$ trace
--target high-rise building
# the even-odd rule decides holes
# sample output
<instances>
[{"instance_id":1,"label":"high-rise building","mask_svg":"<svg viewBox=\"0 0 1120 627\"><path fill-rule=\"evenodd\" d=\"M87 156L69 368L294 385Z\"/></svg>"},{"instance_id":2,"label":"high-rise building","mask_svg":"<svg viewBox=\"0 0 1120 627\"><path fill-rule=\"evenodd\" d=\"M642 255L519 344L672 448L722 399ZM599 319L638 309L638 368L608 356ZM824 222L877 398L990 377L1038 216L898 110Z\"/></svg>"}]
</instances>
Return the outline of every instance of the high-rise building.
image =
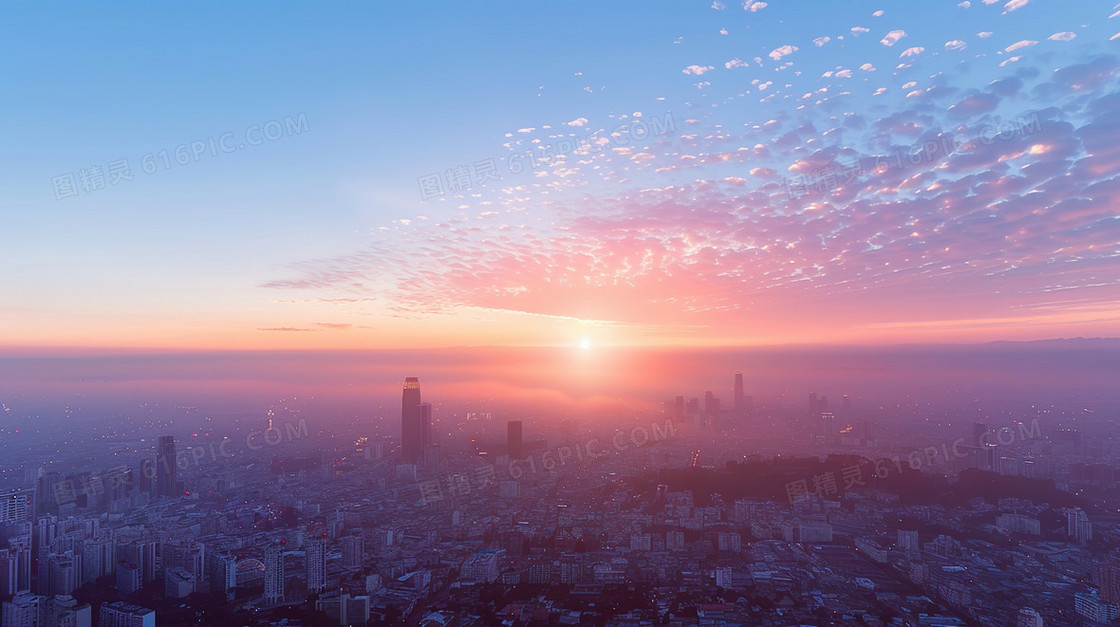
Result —
<instances>
[{"instance_id":1,"label":"high-rise building","mask_svg":"<svg viewBox=\"0 0 1120 627\"><path fill-rule=\"evenodd\" d=\"M0 549L0 597L12 597L19 589L19 554L8 549Z\"/></svg>"},{"instance_id":2,"label":"high-rise building","mask_svg":"<svg viewBox=\"0 0 1120 627\"><path fill-rule=\"evenodd\" d=\"M12 600L3 602L0 608L0 623L5 627L35 627L42 624L42 615L44 614L47 601L47 597L40 595L36 595L26 591L22 591L15 595Z\"/></svg>"},{"instance_id":3,"label":"high-rise building","mask_svg":"<svg viewBox=\"0 0 1120 627\"><path fill-rule=\"evenodd\" d=\"M921 549L919 542L919 535L917 530L913 530L897 529L897 547L909 557L920 556Z\"/></svg>"},{"instance_id":4,"label":"high-rise building","mask_svg":"<svg viewBox=\"0 0 1120 627\"><path fill-rule=\"evenodd\" d=\"M326 587L326 580L327 568L326 564L327 550L327 542L325 538L316 537L309 540L305 549L306 578L308 591L312 593L322 592Z\"/></svg>"},{"instance_id":5,"label":"high-rise building","mask_svg":"<svg viewBox=\"0 0 1120 627\"><path fill-rule=\"evenodd\" d=\"M30 519L34 510L35 496L35 491L31 489L24 489L17 488L0 491L0 523L9 523L22 522Z\"/></svg>"},{"instance_id":6,"label":"high-rise building","mask_svg":"<svg viewBox=\"0 0 1120 627\"><path fill-rule=\"evenodd\" d=\"M122 541L117 548L117 559L124 562L135 563L139 568L142 582L147 583L157 578L158 573L156 567L156 544L154 540L135 539L128 541Z\"/></svg>"},{"instance_id":7,"label":"high-rise building","mask_svg":"<svg viewBox=\"0 0 1120 627\"><path fill-rule=\"evenodd\" d=\"M507 422L507 450L508 454L511 459L521 459L523 456L523 422L515 419Z\"/></svg>"},{"instance_id":8,"label":"high-rise building","mask_svg":"<svg viewBox=\"0 0 1120 627\"><path fill-rule=\"evenodd\" d=\"M421 403L420 408L421 457L419 461L422 465L429 466L434 466L438 464L439 460L439 448L434 439L433 434L433 430L432 407L431 403Z\"/></svg>"},{"instance_id":9,"label":"high-rise building","mask_svg":"<svg viewBox=\"0 0 1120 627\"><path fill-rule=\"evenodd\" d=\"M138 606L121 601L102 603L100 610L100 623L102 627L156 627L156 614L154 610Z\"/></svg>"},{"instance_id":10,"label":"high-rise building","mask_svg":"<svg viewBox=\"0 0 1120 627\"><path fill-rule=\"evenodd\" d=\"M405 461L415 463L421 461L425 444L424 437L421 394L419 381L417 377L408 377L405 381L402 396L401 424L402 450L402 455Z\"/></svg>"},{"instance_id":11,"label":"high-rise building","mask_svg":"<svg viewBox=\"0 0 1120 627\"><path fill-rule=\"evenodd\" d=\"M707 422L711 423L719 418L720 410L720 400L710 391L705 391L705 400L704 411Z\"/></svg>"},{"instance_id":12,"label":"high-rise building","mask_svg":"<svg viewBox=\"0 0 1120 627\"><path fill-rule=\"evenodd\" d=\"M143 584L141 566L134 562L120 562L116 568L116 589L123 594L130 594L135 592L141 588Z\"/></svg>"},{"instance_id":13,"label":"high-rise building","mask_svg":"<svg viewBox=\"0 0 1120 627\"><path fill-rule=\"evenodd\" d=\"M700 413L700 402L699 398L694 397L689 399L686 403L685 411L686 419L690 421L695 420Z\"/></svg>"},{"instance_id":14,"label":"high-rise building","mask_svg":"<svg viewBox=\"0 0 1120 627\"><path fill-rule=\"evenodd\" d=\"M1108 623L1114 620L1120 612L1116 604L1106 602L1099 597L1096 590L1075 594L1075 611L1081 616L1096 623Z\"/></svg>"},{"instance_id":15,"label":"high-rise building","mask_svg":"<svg viewBox=\"0 0 1120 627\"><path fill-rule=\"evenodd\" d=\"M341 538L339 542L341 547L342 567L349 569L361 569L364 562L364 540L362 536L358 535L349 535Z\"/></svg>"},{"instance_id":16,"label":"high-rise building","mask_svg":"<svg viewBox=\"0 0 1120 627\"><path fill-rule=\"evenodd\" d=\"M57 532L57 517L52 515L38 516L32 535L32 545L33 573L35 581L34 591L40 594L45 595L49 589L49 560L50 548Z\"/></svg>"},{"instance_id":17,"label":"high-rise building","mask_svg":"<svg viewBox=\"0 0 1120 627\"><path fill-rule=\"evenodd\" d=\"M157 495L161 497L170 497L177 496L177 463L174 436L166 435L160 437L158 441L157 458Z\"/></svg>"},{"instance_id":18,"label":"high-rise building","mask_svg":"<svg viewBox=\"0 0 1120 627\"><path fill-rule=\"evenodd\" d=\"M834 443L836 434L834 419L834 413L826 411L820 414L823 434L825 443L830 445Z\"/></svg>"},{"instance_id":19,"label":"high-rise building","mask_svg":"<svg viewBox=\"0 0 1120 627\"><path fill-rule=\"evenodd\" d=\"M150 495L153 491L154 485L154 480L157 474L156 461L150 458L141 459L140 468L140 480L139 484L141 493Z\"/></svg>"},{"instance_id":20,"label":"high-rise building","mask_svg":"<svg viewBox=\"0 0 1120 627\"><path fill-rule=\"evenodd\" d=\"M734 408L735 416L741 418L745 415L746 411L744 389L743 376L741 372L736 372L734 376Z\"/></svg>"},{"instance_id":21,"label":"high-rise building","mask_svg":"<svg viewBox=\"0 0 1120 627\"><path fill-rule=\"evenodd\" d=\"M163 560L162 565L164 569L171 568L180 568L190 574L192 582L196 589L191 592L197 592L204 576L205 550L203 546L193 542L181 542L175 545L163 547Z\"/></svg>"},{"instance_id":22,"label":"high-rise building","mask_svg":"<svg viewBox=\"0 0 1120 627\"><path fill-rule=\"evenodd\" d=\"M365 595L353 596L347 593L340 593L336 592L319 598L316 602L316 611L322 612L331 618L337 620L339 625L367 624L370 617L370 597Z\"/></svg>"},{"instance_id":23,"label":"high-rise building","mask_svg":"<svg viewBox=\"0 0 1120 627\"><path fill-rule=\"evenodd\" d=\"M87 603L78 603L71 595L57 595L46 602L45 625L52 627L90 627L92 619L92 607Z\"/></svg>"},{"instance_id":24,"label":"high-rise building","mask_svg":"<svg viewBox=\"0 0 1120 627\"><path fill-rule=\"evenodd\" d=\"M38 475L36 487L36 516L47 514L57 514L58 504L56 494L56 490L60 480L60 473L57 471L47 471L40 467Z\"/></svg>"},{"instance_id":25,"label":"high-rise building","mask_svg":"<svg viewBox=\"0 0 1120 627\"><path fill-rule=\"evenodd\" d=\"M83 570L81 576L81 583L87 583L92 582L101 577L113 574L116 561L115 554L115 545L110 537L106 536L95 539L86 540L82 548L83 560L82 558Z\"/></svg>"},{"instance_id":26,"label":"high-rise building","mask_svg":"<svg viewBox=\"0 0 1120 627\"><path fill-rule=\"evenodd\" d=\"M69 550L66 554L51 554L49 558L49 594L54 595L69 595L79 586L78 568L72 554Z\"/></svg>"},{"instance_id":27,"label":"high-rise building","mask_svg":"<svg viewBox=\"0 0 1120 627\"><path fill-rule=\"evenodd\" d=\"M1115 604L1120 603L1120 555L1113 553L1102 561L1094 562L1091 568L1092 582L1099 590L1099 594L1104 601Z\"/></svg>"},{"instance_id":28,"label":"high-rise building","mask_svg":"<svg viewBox=\"0 0 1120 627\"><path fill-rule=\"evenodd\" d=\"M1074 539L1080 544L1085 544L1091 541L1093 536L1092 531L1092 526L1085 512L1081 508L1065 509L1064 511L1067 523L1067 536Z\"/></svg>"},{"instance_id":29,"label":"high-rise building","mask_svg":"<svg viewBox=\"0 0 1120 627\"><path fill-rule=\"evenodd\" d=\"M207 557L210 561L210 567L211 591L223 592L230 596L237 585L237 565L238 561L235 556L229 553L215 553Z\"/></svg>"},{"instance_id":30,"label":"high-rise building","mask_svg":"<svg viewBox=\"0 0 1120 627\"><path fill-rule=\"evenodd\" d=\"M278 604L285 600L285 578L283 554L282 546L271 546L266 549L264 563L265 568L264 585L264 603L269 606Z\"/></svg>"},{"instance_id":31,"label":"high-rise building","mask_svg":"<svg viewBox=\"0 0 1120 627\"><path fill-rule=\"evenodd\" d=\"M198 590L199 583L191 573L180 567L165 569L165 595L170 598L184 598Z\"/></svg>"}]
</instances>

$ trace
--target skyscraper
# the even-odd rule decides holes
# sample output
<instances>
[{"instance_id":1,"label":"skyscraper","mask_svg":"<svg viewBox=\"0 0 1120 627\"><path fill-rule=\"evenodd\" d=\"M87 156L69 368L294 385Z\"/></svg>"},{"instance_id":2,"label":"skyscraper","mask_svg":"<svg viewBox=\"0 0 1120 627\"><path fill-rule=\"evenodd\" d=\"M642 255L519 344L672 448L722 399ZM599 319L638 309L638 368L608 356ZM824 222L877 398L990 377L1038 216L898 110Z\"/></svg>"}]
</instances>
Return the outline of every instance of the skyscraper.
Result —
<instances>
[{"instance_id":1,"label":"skyscraper","mask_svg":"<svg viewBox=\"0 0 1120 627\"><path fill-rule=\"evenodd\" d=\"M285 601L285 579L283 555L282 547L273 545L266 549L264 563L265 567L264 596L264 604L270 606Z\"/></svg>"},{"instance_id":2,"label":"skyscraper","mask_svg":"<svg viewBox=\"0 0 1120 627\"><path fill-rule=\"evenodd\" d=\"M822 429L825 443L829 445L834 443L836 435L836 430L834 424L834 413L825 411L820 414L822 425Z\"/></svg>"},{"instance_id":3,"label":"skyscraper","mask_svg":"<svg viewBox=\"0 0 1120 627\"><path fill-rule=\"evenodd\" d=\"M13 488L0 492L0 523L14 523L26 521L30 519L34 510L35 496L34 490L28 489Z\"/></svg>"},{"instance_id":4,"label":"skyscraper","mask_svg":"<svg viewBox=\"0 0 1120 627\"><path fill-rule=\"evenodd\" d=\"M746 412L744 394L743 376L741 372L736 372L734 376L734 412L736 417L742 418Z\"/></svg>"},{"instance_id":5,"label":"skyscraper","mask_svg":"<svg viewBox=\"0 0 1120 627\"><path fill-rule=\"evenodd\" d=\"M707 424L713 424L719 418L720 410L720 400L710 391L705 391L705 400L704 411Z\"/></svg>"},{"instance_id":6,"label":"skyscraper","mask_svg":"<svg viewBox=\"0 0 1120 627\"><path fill-rule=\"evenodd\" d=\"M342 561L343 568L359 570L364 562L364 538L360 535L349 535L341 538L339 542L341 547Z\"/></svg>"},{"instance_id":7,"label":"skyscraper","mask_svg":"<svg viewBox=\"0 0 1120 627\"><path fill-rule=\"evenodd\" d=\"M420 403L420 410L421 436L421 442L422 450L434 444L432 436L432 407L431 403Z\"/></svg>"},{"instance_id":8,"label":"skyscraper","mask_svg":"<svg viewBox=\"0 0 1120 627\"><path fill-rule=\"evenodd\" d=\"M156 461L150 458L141 459L140 468L140 492L149 495L153 492L154 480L157 474Z\"/></svg>"},{"instance_id":9,"label":"skyscraper","mask_svg":"<svg viewBox=\"0 0 1120 627\"><path fill-rule=\"evenodd\" d=\"M523 455L523 446L522 431L523 425L522 421L509 421L507 424L507 450L508 454L511 459L521 459Z\"/></svg>"},{"instance_id":10,"label":"skyscraper","mask_svg":"<svg viewBox=\"0 0 1120 627\"><path fill-rule=\"evenodd\" d=\"M176 485L177 481L177 465L174 436L166 435L159 438L157 453L157 495L161 497L171 497L177 495Z\"/></svg>"},{"instance_id":11,"label":"skyscraper","mask_svg":"<svg viewBox=\"0 0 1120 627\"><path fill-rule=\"evenodd\" d=\"M403 387L401 419L402 423L402 455L405 461L415 463L421 459L425 445L421 401L420 385L417 377L407 377Z\"/></svg>"},{"instance_id":12,"label":"skyscraper","mask_svg":"<svg viewBox=\"0 0 1120 627\"><path fill-rule=\"evenodd\" d=\"M326 572L327 542L325 538L317 537L312 539L308 542L305 552L307 587L309 592L316 593L323 591L326 587Z\"/></svg>"}]
</instances>

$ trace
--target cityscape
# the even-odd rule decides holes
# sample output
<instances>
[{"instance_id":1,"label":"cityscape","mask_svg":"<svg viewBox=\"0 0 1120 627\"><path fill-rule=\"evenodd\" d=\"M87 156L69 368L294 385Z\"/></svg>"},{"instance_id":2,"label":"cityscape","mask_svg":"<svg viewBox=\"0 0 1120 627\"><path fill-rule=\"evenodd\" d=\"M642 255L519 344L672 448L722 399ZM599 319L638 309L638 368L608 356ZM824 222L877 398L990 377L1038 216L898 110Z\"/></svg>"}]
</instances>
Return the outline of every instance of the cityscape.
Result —
<instances>
[{"instance_id":1,"label":"cityscape","mask_svg":"<svg viewBox=\"0 0 1120 627\"><path fill-rule=\"evenodd\" d=\"M0 627L310 626L667 626L1098 627L1120 624L1120 4L1096 0L682 1L640 4L574 1L562 3L63 5L5 5L0 26L7 100L0 232Z\"/></svg>"}]
</instances>

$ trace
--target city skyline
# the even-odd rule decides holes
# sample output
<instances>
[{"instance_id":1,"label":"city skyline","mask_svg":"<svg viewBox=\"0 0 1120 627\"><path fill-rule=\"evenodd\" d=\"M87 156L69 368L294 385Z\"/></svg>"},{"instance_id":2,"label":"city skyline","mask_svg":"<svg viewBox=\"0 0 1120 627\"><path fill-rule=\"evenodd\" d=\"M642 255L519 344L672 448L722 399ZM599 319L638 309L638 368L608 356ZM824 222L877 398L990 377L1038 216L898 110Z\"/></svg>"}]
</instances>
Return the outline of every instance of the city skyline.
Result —
<instances>
[{"instance_id":1,"label":"city skyline","mask_svg":"<svg viewBox=\"0 0 1120 627\"><path fill-rule=\"evenodd\" d=\"M4 4L0 10L0 80L9 114L0 119L0 234L0 627L153 627L157 625L535 627L539 625L1078 627L1120 626L1120 5L1117 0L700 0L431 3L249 3Z\"/></svg>"}]
</instances>

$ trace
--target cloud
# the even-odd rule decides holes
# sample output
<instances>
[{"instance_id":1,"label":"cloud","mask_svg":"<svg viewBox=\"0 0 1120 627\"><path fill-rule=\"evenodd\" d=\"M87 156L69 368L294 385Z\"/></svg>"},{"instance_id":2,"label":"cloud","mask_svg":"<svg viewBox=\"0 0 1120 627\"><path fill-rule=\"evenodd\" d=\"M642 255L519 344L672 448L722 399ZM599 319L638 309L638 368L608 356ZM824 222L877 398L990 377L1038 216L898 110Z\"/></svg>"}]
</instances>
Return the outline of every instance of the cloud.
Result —
<instances>
[{"instance_id":1,"label":"cloud","mask_svg":"<svg viewBox=\"0 0 1120 627\"><path fill-rule=\"evenodd\" d=\"M257 328L258 331L281 332L309 332L313 330L306 328L284 327L269 327L267 328Z\"/></svg>"},{"instance_id":2,"label":"cloud","mask_svg":"<svg viewBox=\"0 0 1120 627\"><path fill-rule=\"evenodd\" d=\"M829 311L839 329L867 322L871 302L897 320L976 318L1035 302L1043 290L1120 299L1120 285L1098 287L1115 261L1120 231L1114 208L1120 205L1120 97L1114 94L1120 63L1107 55L1064 66L1077 52L1055 45L1044 65L1022 60L1013 72L975 62L965 83L924 73L877 74L896 90L869 84L890 114L881 114L864 100L838 96L827 80L797 112L781 99L747 125L717 126L706 114L675 121L679 132L634 145L627 155L609 148L569 157L565 166L574 173L561 181L548 166L509 182L485 198L494 214L480 221L476 199L471 208L392 227L363 250L302 265L267 286L321 290L315 297L378 298L381 305L407 316L431 316L436 326L444 313L496 318L503 312L649 325L694 324L732 335L747 325L765 329L815 317L805 312ZM801 95L778 82L764 92ZM975 294L1000 294L996 300L976 299ZM918 290L939 298L917 298Z\"/></svg>"},{"instance_id":3,"label":"cloud","mask_svg":"<svg viewBox=\"0 0 1120 627\"><path fill-rule=\"evenodd\" d=\"M1022 40L1006 47L1005 50L1007 52L1011 52L1027 47L1035 45L1039 42L1038 41L1032 40Z\"/></svg>"},{"instance_id":4,"label":"cloud","mask_svg":"<svg viewBox=\"0 0 1120 627\"><path fill-rule=\"evenodd\" d=\"M953 50L953 51L966 49L967 45L965 41L959 40L950 40L945 43L944 46L947 50Z\"/></svg>"},{"instance_id":5,"label":"cloud","mask_svg":"<svg viewBox=\"0 0 1120 627\"><path fill-rule=\"evenodd\" d=\"M813 42L817 47L822 47L832 39L827 36L822 36L814 39Z\"/></svg>"},{"instance_id":6,"label":"cloud","mask_svg":"<svg viewBox=\"0 0 1120 627\"><path fill-rule=\"evenodd\" d=\"M1066 31L1054 33L1047 38L1053 41L1069 41L1075 38L1076 34L1072 32Z\"/></svg>"},{"instance_id":7,"label":"cloud","mask_svg":"<svg viewBox=\"0 0 1120 627\"><path fill-rule=\"evenodd\" d=\"M977 33L978 37L986 39L991 37L993 33L988 31L982 31Z\"/></svg>"},{"instance_id":8,"label":"cloud","mask_svg":"<svg viewBox=\"0 0 1120 627\"><path fill-rule=\"evenodd\" d=\"M971 6L971 2L968 0L962 0L964 1L958 3L958 7L967 9Z\"/></svg>"},{"instance_id":9,"label":"cloud","mask_svg":"<svg viewBox=\"0 0 1120 627\"><path fill-rule=\"evenodd\" d=\"M856 26L849 29L854 35L858 36L859 34L869 32L869 28L861 26Z\"/></svg>"},{"instance_id":10,"label":"cloud","mask_svg":"<svg viewBox=\"0 0 1120 627\"><path fill-rule=\"evenodd\" d=\"M1004 7L1004 13L1014 11L1025 6L1029 3L1029 0L1009 0Z\"/></svg>"},{"instance_id":11,"label":"cloud","mask_svg":"<svg viewBox=\"0 0 1120 627\"><path fill-rule=\"evenodd\" d=\"M787 56L798 50L797 46L787 44L779 47L773 50L769 53L769 57L774 60L779 60L785 56Z\"/></svg>"},{"instance_id":12,"label":"cloud","mask_svg":"<svg viewBox=\"0 0 1120 627\"><path fill-rule=\"evenodd\" d=\"M719 0L715 0L711 6L712 9L717 10L723 10L726 6L721 2Z\"/></svg>"},{"instance_id":13,"label":"cloud","mask_svg":"<svg viewBox=\"0 0 1120 627\"><path fill-rule=\"evenodd\" d=\"M686 74L701 75L715 68L712 66L708 66L690 65L685 68L681 71Z\"/></svg>"},{"instance_id":14,"label":"cloud","mask_svg":"<svg viewBox=\"0 0 1120 627\"><path fill-rule=\"evenodd\" d=\"M731 69L745 67L749 67L749 63L742 61L740 58L736 57L724 63L725 69Z\"/></svg>"},{"instance_id":15,"label":"cloud","mask_svg":"<svg viewBox=\"0 0 1120 627\"><path fill-rule=\"evenodd\" d=\"M584 126L588 124L588 119L584 117L580 117L565 123L567 125L573 127L580 127Z\"/></svg>"},{"instance_id":16,"label":"cloud","mask_svg":"<svg viewBox=\"0 0 1120 627\"><path fill-rule=\"evenodd\" d=\"M860 70L870 72L876 71L876 68L870 63L863 63L859 68Z\"/></svg>"},{"instance_id":17,"label":"cloud","mask_svg":"<svg viewBox=\"0 0 1120 627\"><path fill-rule=\"evenodd\" d=\"M756 12L768 6L768 3L762 1L756 0L745 0L742 4L744 11Z\"/></svg>"},{"instance_id":18,"label":"cloud","mask_svg":"<svg viewBox=\"0 0 1120 627\"><path fill-rule=\"evenodd\" d=\"M923 52L926 48L918 46L919 47L912 47L905 50L898 56L902 57L906 57L915 56Z\"/></svg>"},{"instance_id":19,"label":"cloud","mask_svg":"<svg viewBox=\"0 0 1120 627\"><path fill-rule=\"evenodd\" d=\"M880 41L880 43L886 46L890 47L908 35L904 30L890 30Z\"/></svg>"},{"instance_id":20,"label":"cloud","mask_svg":"<svg viewBox=\"0 0 1120 627\"><path fill-rule=\"evenodd\" d=\"M999 104L999 99L989 94L981 93L973 93L949 108L950 114L960 117L969 116L974 116L994 111Z\"/></svg>"}]
</instances>

